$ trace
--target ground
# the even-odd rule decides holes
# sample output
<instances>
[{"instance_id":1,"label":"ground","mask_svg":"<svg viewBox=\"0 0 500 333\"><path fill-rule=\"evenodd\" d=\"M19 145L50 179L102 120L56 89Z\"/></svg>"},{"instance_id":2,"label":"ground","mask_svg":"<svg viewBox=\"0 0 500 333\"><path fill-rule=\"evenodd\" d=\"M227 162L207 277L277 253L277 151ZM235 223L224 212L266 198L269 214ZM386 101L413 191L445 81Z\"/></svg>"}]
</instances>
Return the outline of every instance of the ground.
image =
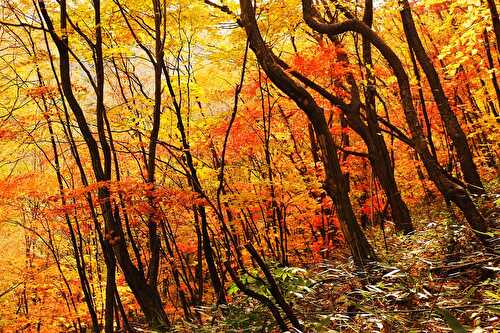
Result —
<instances>
[{"instance_id":1,"label":"ground","mask_svg":"<svg viewBox=\"0 0 500 333\"><path fill-rule=\"evenodd\" d=\"M339 250L336 256L318 264L311 264L305 269L290 270L289 276L277 268L274 272L280 280L289 300L308 331L313 332L493 332L500 330L500 284L499 278L500 242L492 242L489 250L480 244L458 215L458 221L453 221L445 204L438 203L423 205L413 217L418 231L410 235L394 235L390 225L386 226L386 241L378 225L366 231L378 253L380 262L366 274L356 274L353 263L345 260L345 253ZM231 332L267 332L276 330L273 319L265 308L251 301L245 296L235 292L232 305L223 309L203 308L202 313L214 326L199 326L183 323L178 326L178 331ZM499 225L493 197L482 201L483 212L497 231Z\"/></svg>"}]
</instances>

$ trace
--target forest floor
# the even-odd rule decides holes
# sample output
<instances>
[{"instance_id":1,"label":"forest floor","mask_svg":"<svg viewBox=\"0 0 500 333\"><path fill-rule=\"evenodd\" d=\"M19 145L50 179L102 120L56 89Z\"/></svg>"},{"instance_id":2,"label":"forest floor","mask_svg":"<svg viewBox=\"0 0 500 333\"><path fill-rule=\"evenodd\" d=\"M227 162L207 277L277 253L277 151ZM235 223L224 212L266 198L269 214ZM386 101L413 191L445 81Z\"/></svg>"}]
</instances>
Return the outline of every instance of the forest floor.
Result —
<instances>
[{"instance_id":1,"label":"forest floor","mask_svg":"<svg viewBox=\"0 0 500 333\"><path fill-rule=\"evenodd\" d=\"M500 332L500 238L499 234L500 220L500 195L482 199L481 205L483 213L491 223L496 242L492 242L489 252L475 239L473 233L458 214L451 214L446 205L439 200L412 210L414 223L417 231L407 236L395 234L391 223L386 223L384 233L379 226L372 226L365 231L379 257L379 263L366 274L357 274L346 248L338 248L331 252L328 258L319 263L305 257L288 268L273 266L273 273L297 315L305 327L305 332L475 332ZM275 322L266 307L250 299L230 285L228 292L230 303L224 307L205 307L198 309L203 326L187 322L177 322L174 328L175 332L278 332ZM4 246L0 246L0 287L5 291L8 281L14 281L24 263L19 253L23 241L19 229L0 229ZM268 296L268 290L248 277L244 280L253 289ZM137 332L155 332L146 329L138 323L132 323ZM495 187L488 193L500 193Z\"/></svg>"},{"instance_id":2,"label":"forest floor","mask_svg":"<svg viewBox=\"0 0 500 333\"><path fill-rule=\"evenodd\" d=\"M407 236L394 234L391 230L385 230L386 240L379 227L372 227L367 233L379 256L380 262L366 274L355 274L352 262L346 262L346 254L341 251L319 264L312 264L307 267L284 269L275 268L274 272L299 318L304 324L306 332L500 332L500 257L498 197L490 197L482 202L483 212L492 224L495 238L489 251L476 241L473 234L460 217L452 217L445 204L436 203L422 207L414 216L417 232ZM215 332L268 332L277 331L272 318L265 307L250 300L240 293L235 292L230 305L223 309L204 308L200 309L210 326L199 326L183 323L177 327L178 331Z\"/></svg>"}]
</instances>

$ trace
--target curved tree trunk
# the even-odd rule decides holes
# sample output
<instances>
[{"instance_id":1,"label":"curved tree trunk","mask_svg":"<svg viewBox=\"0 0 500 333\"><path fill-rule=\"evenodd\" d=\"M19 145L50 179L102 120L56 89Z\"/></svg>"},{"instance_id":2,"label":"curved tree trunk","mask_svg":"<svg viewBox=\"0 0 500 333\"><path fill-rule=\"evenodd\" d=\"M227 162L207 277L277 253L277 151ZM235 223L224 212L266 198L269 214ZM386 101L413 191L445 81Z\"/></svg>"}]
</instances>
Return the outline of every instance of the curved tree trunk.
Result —
<instances>
[{"instance_id":1,"label":"curved tree trunk","mask_svg":"<svg viewBox=\"0 0 500 333\"><path fill-rule=\"evenodd\" d=\"M430 86L441 117L455 148L461 167L464 178L470 192L477 194L484 194L484 188L475 164L473 160L473 156L468 144L465 133L461 127L455 114L451 109L449 102L445 94L438 74L431 60L428 56L417 32L411 12L411 8L408 0L402 0L403 8L400 12L402 19L404 31L409 45L412 49L426 76Z\"/></svg>"},{"instance_id":2,"label":"curved tree trunk","mask_svg":"<svg viewBox=\"0 0 500 333\"><path fill-rule=\"evenodd\" d=\"M368 86L365 92L365 101L364 108L367 114L366 125L362 118L360 111L361 104L359 100L359 94L356 82L352 74L347 74L347 81L351 85L352 89L351 95L352 99L351 103L347 105L331 94L325 89L297 72L292 70L290 73L309 88L313 89L333 104L341 109L343 114L349 125L362 139L368 148L368 157L373 171L379 180L385 193L392 211L392 215L396 230L408 233L414 231L409 210L403 200L394 177L394 168L385 142L379 127L375 106L375 98L376 92L374 78L368 71ZM365 64L369 65L372 63L371 58L371 43L363 41L363 53ZM371 22L372 18L372 10L371 1L367 0L367 4L365 10L364 20ZM340 44L338 35L328 34L328 38L336 45ZM349 63L346 53L338 56L339 61ZM280 60L280 66L289 69L288 65ZM330 11L326 11L328 16L331 20L335 20Z\"/></svg>"},{"instance_id":3,"label":"curved tree trunk","mask_svg":"<svg viewBox=\"0 0 500 333\"><path fill-rule=\"evenodd\" d=\"M365 91L365 103L367 116L368 132L370 139L367 143L371 164L387 197L392 212L392 216L397 230L407 233L414 231L409 210L402 198L395 180L394 173L394 168L391 162L389 152L379 127L377 118L375 98L376 94L375 78L372 72L372 54L370 41L363 37L362 49L363 51L363 60L367 69L367 87ZM373 0L365 0L365 6L363 20L367 26L371 27L373 20Z\"/></svg>"},{"instance_id":4,"label":"curved tree trunk","mask_svg":"<svg viewBox=\"0 0 500 333\"><path fill-rule=\"evenodd\" d=\"M105 240L110 246L122 271L126 281L151 327L162 331L166 329L170 326L170 322L164 308L159 294L156 288L148 284L147 280L140 270L135 266L130 257L125 240L125 236L119 214L118 209L114 210L110 201L110 194L108 189L104 187L98 190L98 196L103 217L104 217L106 227L109 232L109 240Z\"/></svg>"},{"instance_id":5,"label":"curved tree trunk","mask_svg":"<svg viewBox=\"0 0 500 333\"><path fill-rule=\"evenodd\" d=\"M410 233L414 231L409 210L402 198L398 187L394 177L394 169L391 163L390 159L388 159L389 154L385 142L377 142L378 143L368 145L369 156L376 175L379 180L383 190L386 194L391 210L396 229L405 233ZM375 139L378 141L383 141L381 134L375 134Z\"/></svg>"},{"instance_id":6,"label":"curved tree trunk","mask_svg":"<svg viewBox=\"0 0 500 333\"><path fill-rule=\"evenodd\" d=\"M407 74L400 59L388 45L371 29L365 24L349 15L349 19L341 23L335 24L326 24L319 21L315 18L317 13L312 6L312 0L302 0L303 7L304 19L311 28L318 32L328 34L339 34L351 31L359 33L368 40L376 47L389 64L393 71L398 81L402 105L406 120L415 149L421 158L430 178L438 188L445 198L455 203L462 211L471 227L481 241L486 242L488 237L483 233L487 230L487 225L485 220L469 196L465 188L460 185L444 170L439 165L428 149L427 143L415 109L413 103L408 75Z\"/></svg>"},{"instance_id":7,"label":"curved tree trunk","mask_svg":"<svg viewBox=\"0 0 500 333\"><path fill-rule=\"evenodd\" d=\"M285 73L276 61L276 57L266 45L260 33L255 16L255 12L251 0L240 0L241 14L241 24L245 29L250 45L260 64L270 79L277 87L294 101L306 114L318 139L326 175L324 186L327 193L332 199L336 207L342 230L351 250L355 263L359 267L377 259L375 254L356 220L348 194L348 187L341 170L337 152L322 109L318 106L312 96Z\"/></svg>"},{"instance_id":8,"label":"curved tree trunk","mask_svg":"<svg viewBox=\"0 0 500 333\"><path fill-rule=\"evenodd\" d=\"M75 117L89 152L96 181L111 181L111 151L106 136L104 125L104 70L102 48L102 40L100 28L100 0L93 1L96 25L95 64L97 85L96 89L96 109L99 144L91 131L82 108L74 94L71 79L68 36L64 34L60 36L56 33L53 23L46 9L44 0L38 1L40 13L44 20L50 35L58 50L59 56L59 67L61 78L62 91ZM104 255L110 255L111 248L124 274L126 280L148 321L152 326L164 329L170 325L167 315L163 307L158 291L149 285L141 271L135 266L130 257L122 228L119 214L114 214L111 202L109 190L105 187L100 187L98 191L98 197L100 201L100 206L105 223L108 239L106 239L103 248ZM66 1L62 0L59 4L61 10L60 19L61 31L66 31L67 20ZM102 149L104 159L101 161L100 148ZM108 279L114 278L114 274L111 274ZM110 239L115 240L112 245Z\"/></svg>"},{"instance_id":9,"label":"curved tree trunk","mask_svg":"<svg viewBox=\"0 0 500 333\"><path fill-rule=\"evenodd\" d=\"M394 175L394 168L392 164L388 150L377 122L377 116L371 107L366 106L367 112L367 120L368 126L365 126L358 115L356 113L356 109L346 113L346 117L351 127L355 132L359 134L367 146L368 152L368 157L370 164L386 195L391 209L396 230L406 233L410 233L414 231L411 221L410 213L400 194Z\"/></svg>"}]
</instances>

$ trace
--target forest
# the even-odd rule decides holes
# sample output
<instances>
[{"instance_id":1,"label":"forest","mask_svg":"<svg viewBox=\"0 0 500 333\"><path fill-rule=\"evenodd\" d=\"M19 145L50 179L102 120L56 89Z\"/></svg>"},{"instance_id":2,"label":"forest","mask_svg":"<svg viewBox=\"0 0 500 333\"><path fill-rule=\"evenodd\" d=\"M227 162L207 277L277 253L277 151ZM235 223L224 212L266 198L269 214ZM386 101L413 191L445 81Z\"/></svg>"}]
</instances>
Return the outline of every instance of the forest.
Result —
<instances>
[{"instance_id":1,"label":"forest","mask_svg":"<svg viewBox=\"0 0 500 333\"><path fill-rule=\"evenodd\" d=\"M500 332L500 22L496 0L0 0L0 333L17 332L293 332Z\"/></svg>"}]
</instances>

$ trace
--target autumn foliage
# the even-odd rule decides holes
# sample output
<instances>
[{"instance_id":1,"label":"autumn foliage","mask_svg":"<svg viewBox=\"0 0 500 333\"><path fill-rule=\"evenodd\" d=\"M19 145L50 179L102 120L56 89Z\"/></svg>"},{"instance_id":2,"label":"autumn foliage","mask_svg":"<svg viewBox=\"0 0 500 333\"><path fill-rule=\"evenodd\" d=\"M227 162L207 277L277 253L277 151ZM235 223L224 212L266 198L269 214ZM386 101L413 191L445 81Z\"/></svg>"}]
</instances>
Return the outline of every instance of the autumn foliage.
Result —
<instances>
[{"instance_id":1,"label":"autumn foliage","mask_svg":"<svg viewBox=\"0 0 500 333\"><path fill-rule=\"evenodd\" d=\"M498 207L499 112L500 26L494 1L436 0L366 2L293 0L226 1L96 0L91 1L3 0L0 10L0 332L115 332L147 327L160 331L202 329L251 302L268 322L269 330L320 331L338 327L335 320L312 324L299 302L317 283L306 270L334 263L349 265L349 270L369 277L375 262L392 261L387 247L421 246L412 236L427 229L432 215L443 229L451 230L447 218L461 223L460 236L480 249L493 249L498 232L492 212ZM453 230L442 237L456 245ZM366 322L364 329L375 332L375 324ZM245 320L236 330L252 329Z\"/></svg>"}]
</instances>

